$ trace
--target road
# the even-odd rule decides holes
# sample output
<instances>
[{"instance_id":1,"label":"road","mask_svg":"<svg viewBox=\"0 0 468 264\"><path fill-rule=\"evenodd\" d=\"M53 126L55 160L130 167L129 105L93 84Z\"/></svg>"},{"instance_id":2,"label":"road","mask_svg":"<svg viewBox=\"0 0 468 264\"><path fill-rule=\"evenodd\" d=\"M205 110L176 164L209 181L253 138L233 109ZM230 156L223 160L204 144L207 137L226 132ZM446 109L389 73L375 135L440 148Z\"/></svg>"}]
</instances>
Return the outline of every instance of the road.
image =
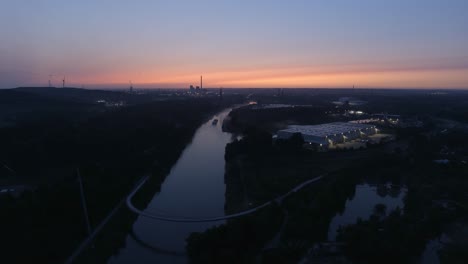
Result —
<instances>
[{"instance_id":1,"label":"road","mask_svg":"<svg viewBox=\"0 0 468 264\"><path fill-rule=\"evenodd\" d=\"M326 175L322 175L315 178L306 181L300 184L285 194L282 195L259 206L238 213L216 217L202 218L179 217L175 217L160 215L152 214L141 210L135 207L132 203L132 198L146 182L149 178L149 176L146 176L127 197L126 202L127 205L130 210L142 216L157 220L173 222L212 222L230 219L248 215L257 211L274 203L281 204L284 199L288 196L298 191L306 186L310 184L318 181Z\"/></svg>"}]
</instances>

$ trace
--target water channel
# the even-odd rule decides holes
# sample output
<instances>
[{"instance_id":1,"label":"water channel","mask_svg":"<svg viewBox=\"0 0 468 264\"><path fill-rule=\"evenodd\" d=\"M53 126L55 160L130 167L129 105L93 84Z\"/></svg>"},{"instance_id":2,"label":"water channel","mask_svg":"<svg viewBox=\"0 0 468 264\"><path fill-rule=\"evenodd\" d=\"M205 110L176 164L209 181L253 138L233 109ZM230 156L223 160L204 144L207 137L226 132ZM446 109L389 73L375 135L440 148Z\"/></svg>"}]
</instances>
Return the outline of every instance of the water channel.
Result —
<instances>
[{"instance_id":1,"label":"water channel","mask_svg":"<svg viewBox=\"0 0 468 264\"><path fill-rule=\"evenodd\" d=\"M145 211L156 214L177 217L194 217L198 218L224 216L225 192L224 175L225 165L224 156L226 144L233 140L234 135L222 131L222 122L232 109L228 109L217 114L210 120L198 128L191 142L186 148L177 162L173 167L161 187L161 191L155 194ZM111 258L109 263L188 263L188 259L185 253L186 238L193 232L202 232L215 225L221 224L225 221L205 223L179 223L160 221L139 216L132 228L133 232L126 237L126 245L119 253ZM213 119L218 119L217 124L213 123Z\"/></svg>"}]
</instances>

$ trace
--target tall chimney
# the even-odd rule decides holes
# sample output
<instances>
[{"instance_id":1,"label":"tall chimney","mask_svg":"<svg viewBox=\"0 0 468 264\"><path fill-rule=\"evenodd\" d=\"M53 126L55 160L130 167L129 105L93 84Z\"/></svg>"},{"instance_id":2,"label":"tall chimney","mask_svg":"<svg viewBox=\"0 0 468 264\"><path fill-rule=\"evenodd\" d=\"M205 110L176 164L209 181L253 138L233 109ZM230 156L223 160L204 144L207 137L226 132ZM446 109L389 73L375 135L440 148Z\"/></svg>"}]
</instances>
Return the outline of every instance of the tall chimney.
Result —
<instances>
[{"instance_id":1,"label":"tall chimney","mask_svg":"<svg viewBox=\"0 0 468 264\"><path fill-rule=\"evenodd\" d=\"M200 88L203 89L203 83L202 76L200 76Z\"/></svg>"}]
</instances>

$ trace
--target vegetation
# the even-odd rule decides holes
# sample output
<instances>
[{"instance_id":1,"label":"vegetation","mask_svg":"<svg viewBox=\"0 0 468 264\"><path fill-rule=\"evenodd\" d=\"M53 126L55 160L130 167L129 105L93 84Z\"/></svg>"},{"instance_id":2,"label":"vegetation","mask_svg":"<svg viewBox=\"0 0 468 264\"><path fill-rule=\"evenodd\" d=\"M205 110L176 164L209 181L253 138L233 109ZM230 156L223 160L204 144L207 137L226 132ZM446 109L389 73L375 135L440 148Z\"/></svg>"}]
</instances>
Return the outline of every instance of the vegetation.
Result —
<instances>
[{"instance_id":1,"label":"vegetation","mask_svg":"<svg viewBox=\"0 0 468 264\"><path fill-rule=\"evenodd\" d=\"M456 125L450 129L440 124L439 118L453 117L454 112L461 109L462 100L449 96L440 99L433 95L409 94L410 100L421 99L413 105L408 105L408 97L390 106L383 103L387 98L391 102L398 99L398 95L389 93L386 97L370 96L361 99L375 100L362 108L372 112L400 113L404 115L417 115L426 125L418 128L395 128L397 141L393 144L374 146L365 150L319 153L302 149L303 140L299 137L289 139L272 141L270 132L293 121L300 124L301 108L259 109L242 108L232 112L228 130L244 132L244 138L226 146L226 213L235 212L263 202L284 193L297 183L327 172L327 178L290 196L279 205L283 214L283 223L276 231L280 237L279 244L266 248L271 241L243 255L242 262L248 263L260 260L264 263L296 263L315 245L326 242L330 223L335 215L344 211L346 201L354 197L356 184L366 182L374 184L391 183L395 188L377 188L377 194L383 196L393 193L404 185L407 189L403 207L391 212L384 204L376 204L372 216L368 219L360 219L354 224L341 228L337 239L342 250L334 253L356 263L409 263L418 259L429 241L435 239L446 232L447 225L460 222L466 223L468 199L466 192L468 185L466 158L468 148L465 128ZM202 240L190 239L188 248L195 248L204 255L190 258L210 262L212 254L207 249L224 239L214 235L215 230L201 234ZM461 248L466 241L448 245L440 251L441 260L449 263L467 259ZM336 116L317 111L304 118L302 122L314 123L329 119L338 120ZM248 232L240 229L236 219L224 224L221 231L228 234L232 229L239 233ZM293 103L284 98L270 98L269 103ZM433 163L438 159L446 159L450 162L444 165ZM444 107L448 101L454 102L453 108ZM216 262L226 261L221 255L217 255ZM237 247L232 244L224 244L231 250Z\"/></svg>"},{"instance_id":2,"label":"vegetation","mask_svg":"<svg viewBox=\"0 0 468 264\"><path fill-rule=\"evenodd\" d=\"M201 233L194 233L188 239L187 251L192 263L296 263L315 245L326 242L330 223L334 216L345 209L346 201L354 197L356 185L363 182L378 184L387 183L408 188L403 207L391 212L382 204L376 204L372 216L342 228L337 238L342 248L337 254L359 263L391 262L408 263L418 258L428 242L444 234L453 234L466 227L468 197L466 193L468 181L466 124L467 120L466 94L460 92L443 95L426 92L405 92L405 97L394 91L360 91L356 96L369 102L360 109L369 113L391 113L415 116L426 124L422 128L396 128L397 141L391 144L374 146L364 150L319 153L303 148L303 139L297 135L288 140L273 140L271 132L291 124L310 124L354 119L343 115L345 107L337 108L329 102L340 96L348 96L342 91L307 92L300 90L271 95L265 90L254 92L250 99L266 103L300 104L304 106L291 108L267 109L241 108L232 112L224 127L230 131L242 132L244 137L227 145L225 154L226 166L226 214L253 207L279 196L305 180L326 174L324 179L255 214L232 220ZM165 99L96 91L87 94L80 89L57 93L52 89L37 93L26 88L0 92L0 184L19 191L0 195L3 256L4 262L59 262L64 260L87 234L81 204L76 171L81 170L92 228L96 227L129 191L143 174L150 173L154 176L134 199L138 207L145 207L149 197L159 189L168 171L190 139L198 125L210 115L232 102L226 95L224 104L210 98L187 98ZM123 246L136 216L121 209L80 258L80 262L105 262ZM439 251L442 263L464 263L467 258L464 251L467 238L452 241ZM110 100L125 100L128 104L123 107L108 108L94 102L103 96ZM380 187L376 192L384 197L390 190ZM436 164L433 160L447 160L446 164Z\"/></svg>"},{"instance_id":3,"label":"vegetation","mask_svg":"<svg viewBox=\"0 0 468 264\"><path fill-rule=\"evenodd\" d=\"M256 254L262 249L264 244L274 236L281 225L283 219L283 215L278 205L273 205L267 207L252 215L237 219L230 220L225 224L209 229L202 233L192 233L187 240L188 244L187 249L190 259L192 263L254 263Z\"/></svg>"},{"instance_id":4,"label":"vegetation","mask_svg":"<svg viewBox=\"0 0 468 264\"><path fill-rule=\"evenodd\" d=\"M354 261L362 263L373 263L377 262L392 263L409 263L421 255L428 241L436 238L446 232L445 227L467 217L468 211L464 206L468 201L466 191L468 184L468 167L461 164L439 165L431 162L438 154L434 152L444 146L451 145L450 141L454 138L459 138L458 145L465 145L468 140L455 136L456 132L448 134L439 134L430 139L422 136L414 136L410 143L410 162L402 160L394 165L400 173L405 173L404 181L408 188L408 192L405 201L405 207L389 213L388 217L382 218L376 214L368 220L360 220L355 224L342 229L338 239L345 242L345 254ZM462 255L456 248L461 244L455 244L442 251L442 259L463 259Z\"/></svg>"},{"instance_id":5,"label":"vegetation","mask_svg":"<svg viewBox=\"0 0 468 264\"><path fill-rule=\"evenodd\" d=\"M3 260L10 262L56 262L63 261L86 235L85 223L81 205L79 186L77 181L76 168L80 169L87 201L91 225L93 229L129 191L137 180L147 171L157 175L153 189L157 188L170 168L203 120L223 107L216 101L205 99L143 103L109 111L88 113L89 108L84 107L73 115L58 119L53 115L46 115L39 123L33 119L21 121L16 125L0 129L0 160L14 170L15 174L2 170L2 182L11 185L18 184L30 186L31 191L25 191L17 198L7 195L0 196L2 207L2 217L0 221L4 248ZM131 217L125 221L130 226ZM68 113L64 104L64 114Z\"/></svg>"},{"instance_id":6,"label":"vegetation","mask_svg":"<svg viewBox=\"0 0 468 264\"><path fill-rule=\"evenodd\" d=\"M302 149L303 141L301 137L294 137L289 140L286 140L273 145L272 142L271 134L265 132L254 130L249 130L243 139L234 141L226 146L225 158L226 158L226 167L225 182L227 183L226 192L226 203L225 208L227 213L232 213L247 209L275 198L284 193L306 180L317 176L324 171L316 167L316 162L312 160L315 153ZM295 168L293 171L291 167Z\"/></svg>"}]
</instances>

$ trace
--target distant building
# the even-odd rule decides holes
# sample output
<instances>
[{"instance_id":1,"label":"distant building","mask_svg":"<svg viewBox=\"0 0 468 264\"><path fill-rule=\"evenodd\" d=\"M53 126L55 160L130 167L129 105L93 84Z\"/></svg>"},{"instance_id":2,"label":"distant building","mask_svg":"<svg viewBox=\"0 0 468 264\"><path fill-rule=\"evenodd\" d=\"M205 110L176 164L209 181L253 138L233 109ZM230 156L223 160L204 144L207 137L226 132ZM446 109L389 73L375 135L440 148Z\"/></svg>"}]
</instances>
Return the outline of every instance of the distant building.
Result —
<instances>
[{"instance_id":1,"label":"distant building","mask_svg":"<svg viewBox=\"0 0 468 264\"><path fill-rule=\"evenodd\" d=\"M203 92L204 94L205 90L203 88L203 79L201 75L200 78L200 86L196 86L190 85L189 92L194 94L198 94L197 95L202 93Z\"/></svg>"},{"instance_id":2,"label":"distant building","mask_svg":"<svg viewBox=\"0 0 468 264\"><path fill-rule=\"evenodd\" d=\"M321 147L326 148L333 144L340 143L370 135L376 134L378 130L374 125L345 122L336 122L317 125L294 125L290 126L286 129L278 131L277 134L278 138L283 139L287 139L297 133L301 134L305 142L312 144L315 144Z\"/></svg>"},{"instance_id":3,"label":"distant building","mask_svg":"<svg viewBox=\"0 0 468 264\"><path fill-rule=\"evenodd\" d=\"M340 97L338 101L334 101L332 102L336 105L343 106L358 106L362 105L367 104L367 101L365 101L350 97Z\"/></svg>"},{"instance_id":4,"label":"distant building","mask_svg":"<svg viewBox=\"0 0 468 264\"><path fill-rule=\"evenodd\" d=\"M374 114L371 116L382 120L397 120L401 118L400 115L383 114Z\"/></svg>"},{"instance_id":5,"label":"distant building","mask_svg":"<svg viewBox=\"0 0 468 264\"><path fill-rule=\"evenodd\" d=\"M380 122L387 123L390 125L399 125L401 120L401 119L400 115L379 114L378 114L374 114L373 113L372 118L380 120L378 121Z\"/></svg>"},{"instance_id":6,"label":"distant building","mask_svg":"<svg viewBox=\"0 0 468 264\"><path fill-rule=\"evenodd\" d=\"M284 104L263 104L259 105L256 105L251 108L255 110L258 109L271 109L288 108L294 108L295 106L296 105Z\"/></svg>"}]
</instances>

